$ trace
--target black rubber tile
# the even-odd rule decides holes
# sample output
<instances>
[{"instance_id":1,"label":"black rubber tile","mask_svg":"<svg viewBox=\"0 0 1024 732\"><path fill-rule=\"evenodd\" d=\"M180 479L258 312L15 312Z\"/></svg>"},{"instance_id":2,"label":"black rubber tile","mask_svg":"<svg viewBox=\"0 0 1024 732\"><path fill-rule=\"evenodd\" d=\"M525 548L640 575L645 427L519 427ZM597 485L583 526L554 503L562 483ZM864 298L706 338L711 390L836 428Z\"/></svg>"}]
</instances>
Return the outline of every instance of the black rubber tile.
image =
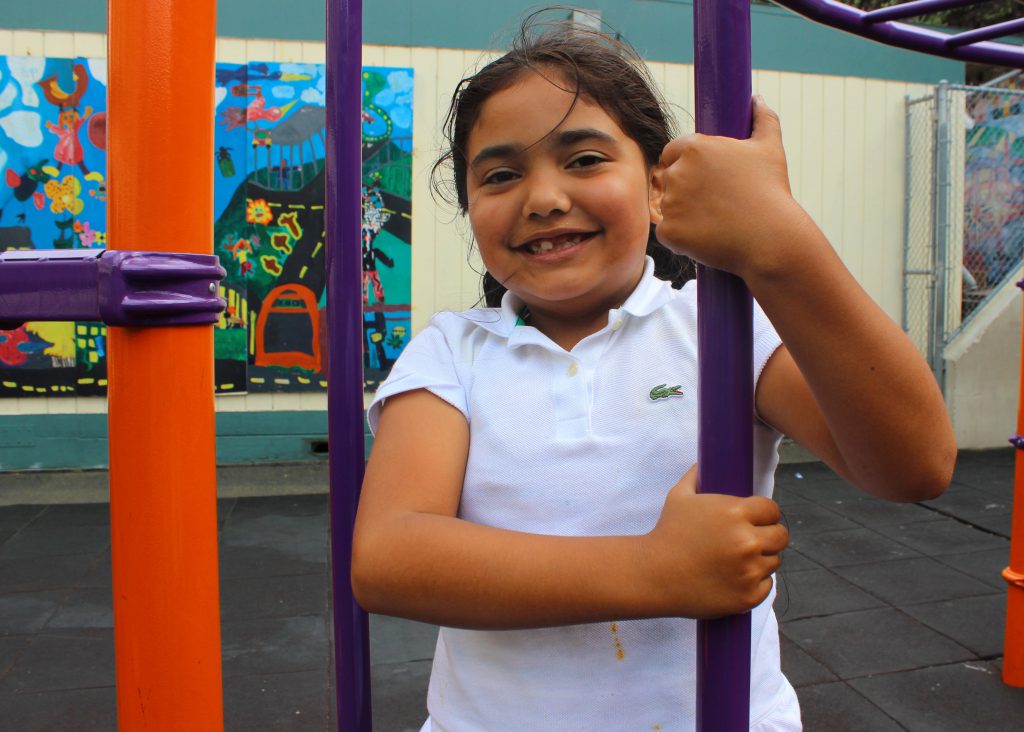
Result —
<instances>
[{"instance_id":1,"label":"black rubber tile","mask_svg":"<svg viewBox=\"0 0 1024 732\"><path fill-rule=\"evenodd\" d=\"M771 498L777 503L784 508L788 506L811 503L808 500L795 492L784 487L776 486Z\"/></svg>"},{"instance_id":2,"label":"black rubber tile","mask_svg":"<svg viewBox=\"0 0 1024 732\"><path fill-rule=\"evenodd\" d=\"M1013 490L1015 451L1012 447L1004 450L994 450L975 452L960 452L954 474L954 481L995 493L1004 495L1009 490Z\"/></svg>"},{"instance_id":3,"label":"black rubber tile","mask_svg":"<svg viewBox=\"0 0 1024 732\"><path fill-rule=\"evenodd\" d=\"M12 669L0 683L0 693L66 690L115 685L113 630L104 633L84 634L60 634L50 633L37 635L30 645L20 654Z\"/></svg>"},{"instance_id":4,"label":"black rubber tile","mask_svg":"<svg viewBox=\"0 0 1024 732\"><path fill-rule=\"evenodd\" d=\"M222 545L219 549L219 564L221 580L247 578L263 578L314 574L326 571L327 562L326 551L324 556L311 561L279 549L254 546L228 546Z\"/></svg>"},{"instance_id":5,"label":"black rubber tile","mask_svg":"<svg viewBox=\"0 0 1024 732\"><path fill-rule=\"evenodd\" d=\"M259 577L236 579L222 579L221 584L221 616L224 620L251 618L322 614L328 613L330 577L323 571L315 574L274 577Z\"/></svg>"},{"instance_id":6,"label":"black rubber tile","mask_svg":"<svg viewBox=\"0 0 1024 732\"><path fill-rule=\"evenodd\" d=\"M326 560L329 543L327 515L323 514L307 516L262 515L243 518L237 515L241 508L237 506L231 517L226 523L221 536L221 542L224 547L252 547L273 548L309 562Z\"/></svg>"},{"instance_id":7,"label":"black rubber tile","mask_svg":"<svg viewBox=\"0 0 1024 732\"><path fill-rule=\"evenodd\" d=\"M20 592L0 595L0 636L11 635L24 635L38 632L58 610L65 593L64 591L41 591L37 592Z\"/></svg>"},{"instance_id":8,"label":"black rubber tile","mask_svg":"<svg viewBox=\"0 0 1024 732\"><path fill-rule=\"evenodd\" d=\"M0 679L2 679L13 667L17 659L21 653L30 643L34 636L26 635L21 636L0 636Z\"/></svg>"},{"instance_id":9,"label":"black rubber tile","mask_svg":"<svg viewBox=\"0 0 1024 732\"><path fill-rule=\"evenodd\" d=\"M960 519L967 522L971 525L995 534L1007 539L1010 539L1012 532L1012 512L1007 511L1002 513L993 513L964 517Z\"/></svg>"},{"instance_id":10,"label":"black rubber tile","mask_svg":"<svg viewBox=\"0 0 1024 732\"><path fill-rule=\"evenodd\" d=\"M320 515L328 512L329 499L327 494L312 494L308 495L244 497L238 498L231 515L232 519L242 519L269 515L295 517Z\"/></svg>"},{"instance_id":11,"label":"black rubber tile","mask_svg":"<svg viewBox=\"0 0 1024 732\"><path fill-rule=\"evenodd\" d=\"M1010 509L1012 502L1012 494L1008 493L1006 497L996 496L990 492L954 481L948 488L943 495L934 500L923 502L922 506L935 509L951 516L965 516L994 511L1006 511Z\"/></svg>"},{"instance_id":12,"label":"black rubber tile","mask_svg":"<svg viewBox=\"0 0 1024 732\"><path fill-rule=\"evenodd\" d=\"M836 568L835 572L859 587L895 606L990 594L992 590L989 586L931 558L918 557L890 562Z\"/></svg>"},{"instance_id":13,"label":"black rubber tile","mask_svg":"<svg viewBox=\"0 0 1024 732\"><path fill-rule=\"evenodd\" d=\"M53 732L57 730L79 730L91 732L113 732L117 729L116 692L114 686L96 688L74 689L55 692L10 694L0 692L0 707L3 711L3 725L5 729L20 732Z\"/></svg>"},{"instance_id":14,"label":"black rubber tile","mask_svg":"<svg viewBox=\"0 0 1024 732\"><path fill-rule=\"evenodd\" d=\"M224 678L224 729L228 732L257 732L262 730L278 732L321 730L328 729L328 704L333 703L333 693L329 700L325 670L275 674L232 676Z\"/></svg>"},{"instance_id":15,"label":"black rubber tile","mask_svg":"<svg viewBox=\"0 0 1024 732\"><path fill-rule=\"evenodd\" d=\"M799 688L797 692L800 703L803 727L808 732L902 732L903 728L878 707L844 683L838 682Z\"/></svg>"},{"instance_id":16,"label":"black rubber tile","mask_svg":"<svg viewBox=\"0 0 1024 732\"><path fill-rule=\"evenodd\" d=\"M431 665L429 661L374 665L371 671L371 690L373 721L374 729L387 730L397 732L418 732L427 718L426 699Z\"/></svg>"},{"instance_id":17,"label":"black rubber tile","mask_svg":"<svg viewBox=\"0 0 1024 732\"><path fill-rule=\"evenodd\" d=\"M940 519L941 515L918 504L898 503L879 499L861 494L855 497L835 499L822 504L826 508L837 513L855 523L867 527L885 526L935 520Z\"/></svg>"},{"instance_id":18,"label":"black rubber tile","mask_svg":"<svg viewBox=\"0 0 1024 732\"><path fill-rule=\"evenodd\" d=\"M819 478L799 480L787 485L788 489L810 501L822 505L827 505L834 501L851 500L864 494L846 482L833 476L832 478Z\"/></svg>"},{"instance_id":19,"label":"black rubber tile","mask_svg":"<svg viewBox=\"0 0 1024 732\"><path fill-rule=\"evenodd\" d=\"M969 597L904 607L903 611L928 626L967 648L982 658L1002 655L1003 649L1007 601L1005 592L973 597Z\"/></svg>"},{"instance_id":20,"label":"black rubber tile","mask_svg":"<svg viewBox=\"0 0 1024 732\"><path fill-rule=\"evenodd\" d=\"M811 560L793 548L787 548L782 555L782 566L780 572L783 574L817 569L821 569L821 565Z\"/></svg>"},{"instance_id":21,"label":"black rubber tile","mask_svg":"<svg viewBox=\"0 0 1024 732\"><path fill-rule=\"evenodd\" d=\"M92 631L97 630L113 629L113 598L110 588L87 588L73 590L67 594L58 610L47 623L45 633L61 633L74 630Z\"/></svg>"},{"instance_id":22,"label":"black rubber tile","mask_svg":"<svg viewBox=\"0 0 1024 732\"><path fill-rule=\"evenodd\" d=\"M850 682L851 686L878 705L911 732L948 732L1017 730L1024 719L1024 691L1003 686L996 668L984 662L970 662L907 671L878 677L857 679Z\"/></svg>"},{"instance_id":23,"label":"black rubber tile","mask_svg":"<svg viewBox=\"0 0 1024 732\"><path fill-rule=\"evenodd\" d=\"M781 667L789 682L796 688L836 681L837 677L786 637L782 636L780 640L781 652Z\"/></svg>"},{"instance_id":24,"label":"black rubber tile","mask_svg":"<svg viewBox=\"0 0 1024 732\"><path fill-rule=\"evenodd\" d=\"M782 511L783 515L782 522L789 530L791 536L799 535L808 536L825 531L831 531L858 528L858 525L844 518L838 514L809 501L803 503L785 506Z\"/></svg>"},{"instance_id":25,"label":"black rubber tile","mask_svg":"<svg viewBox=\"0 0 1024 732\"><path fill-rule=\"evenodd\" d=\"M225 676L318 671L322 673L327 667L331 652L327 627L328 620L322 614L296 617L240 619L222 623L223 672Z\"/></svg>"},{"instance_id":26,"label":"black rubber tile","mask_svg":"<svg viewBox=\"0 0 1024 732\"><path fill-rule=\"evenodd\" d=\"M37 516L45 510L46 506L36 505L14 505L10 506L0 506L0 531L6 531L15 532L27 525Z\"/></svg>"},{"instance_id":27,"label":"black rubber tile","mask_svg":"<svg viewBox=\"0 0 1024 732\"><path fill-rule=\"evenodd\" d=\"M437 640L438 626L382 615L369 615L371 659L373 664L392 664L410 661L432 660Z\"/></svg>"},{"instance_id":28,"label":"black rubber tile","mask_svg":"<svg viewBox=\"0 0 1024 732\"><path fill-rule=\"evenodd\" d=\"M1001 574L1009 561L1009 543L1003 548L936 557L937 560L975 578L992 587L1005 590L1006 583Z\"/></svg>"},{"instance_id":29,"label":"black rubber tile","mask_svg":"<svg viewBox=\"0 0 1024 732\"><path fill-rule=\"evenodd\" d=\"M0 588L6 592L34 590L63 589L75 587L94 586L104 584L103 579L99 572L100 568L106 565L101 557L92 554L49 557L36 557L13 559L0 559ZM109 586L109 577L104 583Z\"/></svg>"},{"instance_id":30,"label":"black rubber tile","mask_svg":"<svg viewBox=\"0 0 1024 732\"><path fill-rule=\"evenodd\" d=\"M820 569L777 576L778 587L774 608L780 622L786 622L803 618L882 607L884 603L828 570Z\"/></svg>"},{"instance_id":31,"label":"black rubber tile","mask_svg":"<svg viewBox=\"0 0 1024 732\"><path fill-rule=\"evenodd\" d=\"M866 528L821 533L805 537L801 536L791 537L791 546L812 560L826 567L835 567L886 561L919 556L918 552L904 545Z\"/></svg>"},{"instance_id":32,"label":"black rubber tile","mask_svg":"<svg viewBox=\"0 0 1024 732\"><path fill-rule=\"evenodd\" d=\"M232 514L237 502L237 498L221 498L217 500L218 526L218 530L222 529L225 523Z\"/></svg>"},{"instance_id":33,"label":"black rubber tile","mask_svg":"<svg viewBox=\"0 0 1024 732\"><path fill-rule=\"evenodd\" d=\"M782 632L791 640L842 679L846 679L974 659L973 653L895 609L885 608L794 621L782 624Z\"/></svg>"},{"instance_id":34,"label":"black rubber tile","mask_svg":"<svg viewBox=\"0 0 1024 732\"><path fill-rule=\"evenodd\" d=\"M219 551L221 576L225 578L260 577L313 574L324 571L329 557L328 523L326 514L299 516L264 515L241 518L235 514L241 509L238 505L222 531Z\"/></svg>"},{"instance_id":35,"label":"black rubber tile","mask_svg":"<svg viewBox=\"0 0 1024 732\"><path fill-rule=\"evenodd\" d=\"M939 556L1002 548L1008 545L1007 539L970 527L953 519L943 519L938 521L883 527L878 527L877 531L902 544L929 556Z\"/></svg>"},{"instance_id":36,"label":"black rubber tile","mask_svg":"<svg viewBox=\"0 0 1024 732\"><path fill-rule=\"evenodd\" d=\"M6 541L0 548L0 559L21 559L41 557L96 554L102 553L110 544L110 529L105 526L40 527L28 526Z\"/></svg>"},{"instance_id":37,"label":"black rubber tile","mask_svg":"<svg viewBox=\"0 0 1024 732\"><path fill-rule=\"evenodd\" d=\"M56 504L47 506L30 525L33 530L43 528L63 528L84 526L109 527L110 521L110 508L108 503L95 503L91 504Z\"/></svg>"}]
</instances>

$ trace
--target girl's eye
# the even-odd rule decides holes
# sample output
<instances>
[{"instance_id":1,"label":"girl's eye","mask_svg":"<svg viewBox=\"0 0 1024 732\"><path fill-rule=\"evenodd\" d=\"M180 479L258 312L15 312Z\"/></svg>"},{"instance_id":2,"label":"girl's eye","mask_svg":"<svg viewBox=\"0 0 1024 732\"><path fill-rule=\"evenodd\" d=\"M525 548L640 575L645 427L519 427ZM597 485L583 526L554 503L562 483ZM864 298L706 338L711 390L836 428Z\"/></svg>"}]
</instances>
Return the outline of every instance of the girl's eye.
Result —
<instances>
[{"instance_id":1,"label":"girl's eye","mask_svg":"<svg viewBox=\"0 0 1024 732\"><path fill-rule=\"evenodd\" d=\"M572 168L583 168L592 167L601 163L605 162L605 158L599 155L592 153L586 153L572 159L567 167Z\"/></svg>"},{"instance_id":2,"label":"girl's eye","mask_svg":"<svg viewBox=\"0 0 1024 732\"><path fill-rule=\"evenodd\" d=\"M482 185L497 185L508 182L515 179L517 175L514 171L506 169L499 169L486 174L482 179Z\"/></svg>"}]
</instances>

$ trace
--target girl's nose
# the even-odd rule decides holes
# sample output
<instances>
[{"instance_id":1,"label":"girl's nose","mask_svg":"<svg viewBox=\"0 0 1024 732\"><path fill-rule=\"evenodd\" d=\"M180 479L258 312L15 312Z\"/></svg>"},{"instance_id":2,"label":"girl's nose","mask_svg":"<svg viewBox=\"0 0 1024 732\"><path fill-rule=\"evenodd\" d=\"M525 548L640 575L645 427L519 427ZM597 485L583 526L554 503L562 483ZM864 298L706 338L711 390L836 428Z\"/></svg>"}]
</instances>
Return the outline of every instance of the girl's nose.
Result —
<instances>
[{"instance_id":1,"label":"girl's nose","mask_svg":"<svg viewBox=\"0 0 1024 732\"><path fill-rule=\"evenodd\" d=\"M571 198L565 188L560 183L556 174L535 172L527 183L527 193L524 203L523 215L527 218L544 218L556 214L563 214L568 212L572 205Z\"/></svg>"}]
</instances>

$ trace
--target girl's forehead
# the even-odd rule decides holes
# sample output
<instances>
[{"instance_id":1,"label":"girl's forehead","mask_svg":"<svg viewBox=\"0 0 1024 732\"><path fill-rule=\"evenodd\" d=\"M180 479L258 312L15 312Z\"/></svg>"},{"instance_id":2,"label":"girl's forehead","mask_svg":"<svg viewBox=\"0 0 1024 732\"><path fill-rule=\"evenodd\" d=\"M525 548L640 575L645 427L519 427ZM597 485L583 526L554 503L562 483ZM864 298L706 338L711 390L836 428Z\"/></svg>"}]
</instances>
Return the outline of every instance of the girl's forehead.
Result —
<instances>
[{"instance_id":1,"label":"girl's forehead","mask_svg":"<svg viewBox=\"0 0 1024 732\"><path fill-rule=\"evenodd\" d=\"M473 150L497 143L517 143L526 146L536 143L560 127L584 126L603 130L616 136L624 134L615 120L598 104L589 98L576 92L569 82L556 73L543 76L536 72L530 71L525 73L511 85L491 95L481 106L479 115L470 132L468 141L469 159L474 156Z\"/></svg>"}]
</instances>

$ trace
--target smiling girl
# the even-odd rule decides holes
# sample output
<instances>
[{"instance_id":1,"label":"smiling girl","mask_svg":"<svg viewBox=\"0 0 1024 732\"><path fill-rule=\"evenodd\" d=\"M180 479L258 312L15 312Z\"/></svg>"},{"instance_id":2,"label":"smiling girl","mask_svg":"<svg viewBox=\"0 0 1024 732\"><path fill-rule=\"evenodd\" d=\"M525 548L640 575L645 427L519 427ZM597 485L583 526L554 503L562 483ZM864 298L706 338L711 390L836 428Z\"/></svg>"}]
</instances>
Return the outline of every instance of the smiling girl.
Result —
<instances>
[{"instance_id":1,"label":"smiling girl","mask_svg":"<svg viewBox=\"0 0 1024 732\"><path fill-rule=\"evenodd\" d=\"M514 49L459 85L447 125L455 190L486 265L485 296L490 307L437 315L406 349L372 403L367 417L376 435L357 518L352 575L356 596L366 610L440 624L424 730L693 730L695 709L695 620L752 610L751 730L800 730L796 694L781 672L772 577L789 538L771 494L779 440L787 433L864 491L899 502L936 497L950 480L956 444L932 374L901 331L864 293L790 193L778 120L762 102L755 104L753 137L747 141L695 136L672 141L667 117L641 62L631 50L601 34L562 27L536 35L527 28ZM754 498L695 494L697 418L696 284L686 282L687 261L664 248L742 276L759 302L754 319Z\"/></svg>"}]
</instances>

